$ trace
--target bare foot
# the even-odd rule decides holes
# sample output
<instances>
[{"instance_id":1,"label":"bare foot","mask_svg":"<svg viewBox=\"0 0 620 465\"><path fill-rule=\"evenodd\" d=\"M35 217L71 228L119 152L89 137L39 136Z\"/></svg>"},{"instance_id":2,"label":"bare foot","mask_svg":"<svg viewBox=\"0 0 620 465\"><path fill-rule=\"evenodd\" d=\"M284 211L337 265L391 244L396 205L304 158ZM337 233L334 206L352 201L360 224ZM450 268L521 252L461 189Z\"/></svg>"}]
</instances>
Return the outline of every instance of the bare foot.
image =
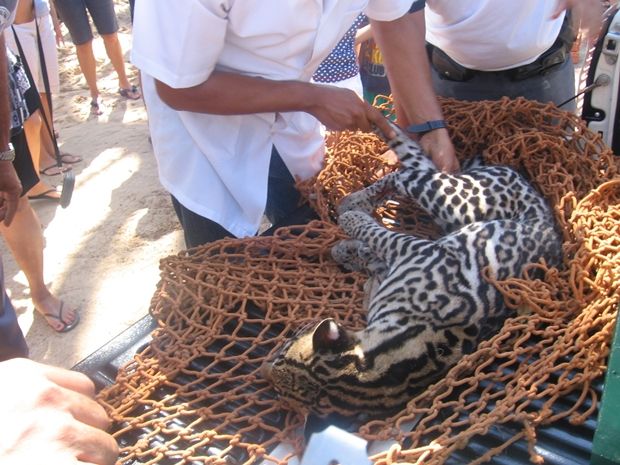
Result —
<instances>
[{"instance_id":1,"label":"bare foot","mask_svg":"<svg viewBox=\"0 0 620 465\"><path fill-rule=\"evenodd\" d=\"M76 309L71 308L68 306L61 300L51 294L41 301L33 302L36 310L38 312L44 317L49 325L57 332L66 332L74 328L79 321L79 315Z\"/></svg>"}]
</instances>

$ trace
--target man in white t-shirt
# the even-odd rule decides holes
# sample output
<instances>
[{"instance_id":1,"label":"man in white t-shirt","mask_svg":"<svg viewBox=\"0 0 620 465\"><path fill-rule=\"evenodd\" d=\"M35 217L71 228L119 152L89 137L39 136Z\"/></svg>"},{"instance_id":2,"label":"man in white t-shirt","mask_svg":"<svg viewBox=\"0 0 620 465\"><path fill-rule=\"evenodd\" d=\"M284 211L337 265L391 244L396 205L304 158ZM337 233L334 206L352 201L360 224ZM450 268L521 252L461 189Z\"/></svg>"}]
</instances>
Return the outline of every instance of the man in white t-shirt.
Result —
<instances>
[{"instance_id":1,"label":"man in white t-shirt","mask_svg":"<svg viewBox=\"0 0 620 465\"><path fill-rule=\"evenodd\" d=\"M373 123L389 132L384 117L350 90L308 83L318 67L362 10L371 19L378 44L385 50L385 63L390 72L400 124L413 127L436 164L444 170L456 170L458 166L437 100L433 94L423 37L414 23L423 23L422 11L408 15L413 0L306 0L294 2L275 0L178 0L151 0L136 3L132 60L141 72L152 140L162 184L169 191L185 233L186 245L191 247L226 236L241 237L256 234L264 211L269 213L274 205L281 211L270 220L276 222L291 209L297 198L290 192L268 197L268 177L279 164L285 178L269 182L269 190L278 183L292 185L292 176L305 180L317 173L323 164L324 142L320 134L320 123L333 130L352 129L370 130Z\"/></svg>"},{"instance_id":2,"label":"man in white t-shirt","mask_svg":"<svg viewBox=\"0 0 620 465\"><path fill-rule=\"evenodd\" d=\"M429 44L429 56L431 61L434 87L438 95L466 100L492 100L506 96L513 98L521 96L534 100L559 104L570 101L563 106L567 110L574 109L574 101L570 100L575 94L574 69L570 52L575 35L572 28L581 19L582 26L593 36L601 26L602 11L601 0L517 0L426 0L425 17L426 39ZM573 18L567 16L566 8L572 9Z\"/></svg>"}]
</instances>

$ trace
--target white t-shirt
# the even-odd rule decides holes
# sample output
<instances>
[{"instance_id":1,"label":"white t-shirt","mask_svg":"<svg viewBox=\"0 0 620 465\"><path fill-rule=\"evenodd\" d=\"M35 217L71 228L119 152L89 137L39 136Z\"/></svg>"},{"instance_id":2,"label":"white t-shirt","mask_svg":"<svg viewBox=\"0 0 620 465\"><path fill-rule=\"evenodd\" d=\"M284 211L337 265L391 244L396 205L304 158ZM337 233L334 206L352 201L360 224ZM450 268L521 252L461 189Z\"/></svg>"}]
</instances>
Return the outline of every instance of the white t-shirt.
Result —
<instances>
[{"instance_id":1,"label":"white t-shirt","mask_svg":"<svg viewBox=\"0 0 620 465\"><path fill-rule=\"evenodd\" d=\"M301 2L277 0L150 0L146 2L137 2L133 30L132 61L142 72L143 91L147 106L152 141L163 186L187 208L218 223L238 237L256 234L266 204L268 172L272 145L276 147L292 174L302 179L310 178L322 167L324 148L318 120L306 113L299 112L222 116L173 110L161 101L155 89L154 78L174 88L192 87L205 81L214 69L277 80L309 81L314 72L363 9L370 18L386 21L404 16L411 5L411 0L305 0Z\"/></svg>"},{"instance_id":2,"label":"white t-shirt","mask_svg":"<svg viewBox=\"0 0 620 465\"><path fill-rule=\"evenodd\" d=\"M550 19L558 2L554 0L427 0L425 12L427 41L446 52L454 60L467 68L488 71L493 71L512 68L533 62L555 42L562 25L564 13L557 19Z\"/></svg>"}]
</instances>

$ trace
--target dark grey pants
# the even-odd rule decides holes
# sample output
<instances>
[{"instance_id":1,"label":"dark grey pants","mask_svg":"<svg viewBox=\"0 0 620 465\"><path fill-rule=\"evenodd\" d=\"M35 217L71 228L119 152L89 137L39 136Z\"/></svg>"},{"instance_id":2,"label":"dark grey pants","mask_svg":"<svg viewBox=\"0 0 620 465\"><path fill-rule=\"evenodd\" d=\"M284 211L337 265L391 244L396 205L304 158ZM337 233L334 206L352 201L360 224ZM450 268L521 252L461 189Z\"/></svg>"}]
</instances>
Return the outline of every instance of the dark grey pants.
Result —
<instances>
[{"instance_id":1,"label":"dark grey pants","mask_svg":"<svg viewBox=\"0 0 620 465\"><path fill-rule=\"evenodd\" d=\"M436 70L431 66L433 83L437 95L467 101L496 100L506 96L513 99L521 96L528 99L545 103L552 102L559 105L575 95L575 70L569 53L563 64L543 75L538 75L519 81L512 81L507 74L499 73L477 73L470 79L464 82L452 81L442 78ZM576 106L574 100L561 107L565 110L575 111Z\"/></svg>"}]
</instances>

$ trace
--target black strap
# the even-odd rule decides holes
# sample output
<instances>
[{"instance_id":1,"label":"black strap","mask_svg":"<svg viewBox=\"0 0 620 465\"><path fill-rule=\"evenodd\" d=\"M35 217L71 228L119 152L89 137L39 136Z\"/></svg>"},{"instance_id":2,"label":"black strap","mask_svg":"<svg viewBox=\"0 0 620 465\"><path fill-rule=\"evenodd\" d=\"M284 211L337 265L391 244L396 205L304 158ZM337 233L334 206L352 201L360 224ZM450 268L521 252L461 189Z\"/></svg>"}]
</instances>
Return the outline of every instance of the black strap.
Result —
<instances>
[{"instance_id":1,"label":"black strap","mask_svg":"<svg viewBox=\"0 0 620 465\"><path fill-rule=\"evenodd\" d=\"M431 120L420 124L408 126L406 129L409 133L419 134L423 135L427 133L436 129L446 128L447 126L445 120Z\"/></svg>"}]
</instances>

